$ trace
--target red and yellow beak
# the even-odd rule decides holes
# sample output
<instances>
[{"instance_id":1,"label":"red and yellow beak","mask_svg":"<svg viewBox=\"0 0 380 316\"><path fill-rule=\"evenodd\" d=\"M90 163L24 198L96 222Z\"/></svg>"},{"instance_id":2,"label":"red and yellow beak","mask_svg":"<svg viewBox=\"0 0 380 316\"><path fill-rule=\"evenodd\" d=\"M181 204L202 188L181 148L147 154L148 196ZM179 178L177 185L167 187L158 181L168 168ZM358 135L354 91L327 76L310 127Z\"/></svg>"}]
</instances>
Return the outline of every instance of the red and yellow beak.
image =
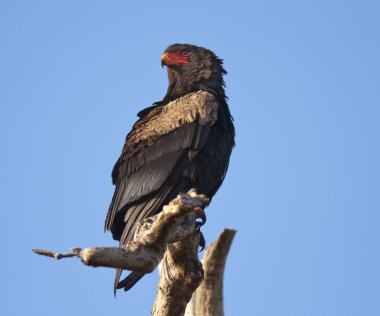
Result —
<instances>
[{"instance_id":1,"label":"red and yellow beak","mask_svg":"<svg viewBox=\"0 0 380 316\"><path fill-rule=\"evenodd\" d=\"M161 66L163 67L164 65L169 66L173 64L173 62L169 53L165 53L165 54L161 56Z\"/></svg>"}]
</instances>

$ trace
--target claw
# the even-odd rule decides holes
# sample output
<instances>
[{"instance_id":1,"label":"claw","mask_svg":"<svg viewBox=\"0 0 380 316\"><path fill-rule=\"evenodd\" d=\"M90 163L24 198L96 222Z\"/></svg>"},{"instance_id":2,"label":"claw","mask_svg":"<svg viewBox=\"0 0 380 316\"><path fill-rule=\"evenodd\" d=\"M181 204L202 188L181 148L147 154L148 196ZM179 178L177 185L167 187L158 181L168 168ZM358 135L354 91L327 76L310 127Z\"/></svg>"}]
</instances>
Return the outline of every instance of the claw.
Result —
<instances>
[{"instance_id":1,"label":"claw","mask_svg":"<svg viewBox=\"0 0 380 316\"><path fill-rule=\"evenodd\" d=\"M207 218L206 219L206 214L203 208L198 206L199 207L195 207L194 210L196 213L196 218L199 219L197 218L201 219L201 221L197 221L197 227L199 227L203 226L206 222Z\"/></svg>"},{"instance_id":2,"label":"claw","mask_svg":"<svg viewBox=\"0 0 380 316\"><path fill-rule=\"evenodd\" d=\"M202 232L199 231L200 236L199 243L199 247L202 248L198 251L200 252L204 250L206 243L205 239Z\"/></svg>"},{"instance_id":3,"label":"claw","mask_svg":"<svg viewBox=\"0 0 380 316\"><path fill-rule=\"evenodd\" d=\"M200 221L196 221L195 224L197 232L198 230L199 236L199 246L201 249L199 250L200 252L204 250L206 243L205 239L202 232L200 230L202 225L203 226L206 222L206 216L205 212L203 208L198 206L199 207L195 207L194 210L196 214L196 219L200 219Z\"/></svg>"}]
</instances>

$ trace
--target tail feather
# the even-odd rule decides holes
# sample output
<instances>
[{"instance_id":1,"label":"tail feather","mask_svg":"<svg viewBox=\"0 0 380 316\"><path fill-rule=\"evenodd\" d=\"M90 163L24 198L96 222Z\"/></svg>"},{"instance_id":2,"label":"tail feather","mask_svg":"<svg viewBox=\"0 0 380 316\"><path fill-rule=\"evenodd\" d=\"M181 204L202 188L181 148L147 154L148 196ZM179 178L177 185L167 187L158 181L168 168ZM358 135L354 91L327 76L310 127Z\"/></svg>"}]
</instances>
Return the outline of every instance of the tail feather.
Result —
<instances>
[{"instance_id":1,"label":"tail feather","mask_svg":"<svg viewBox=\"0 0 380 316\"><path fill-rule=\"evenodd\" d=\"M124 227L119 237L119 246L123 247L129 243L133 238L136 227L136 222L140 222L144 219L158 213L167 200L171 200L177 193L183 190L179 190L181 183L181 174L177 172L173 172L162 187L158 191L146 196L145 198L133 205L126 205L125 208L128 208L125 213L119 213L124 215L120 218ZM115 297L117 289L124 288L124 291L128 291L146 274L141 272L131 272L126 278L119 282L122 273L122 269L117 269L114 284L114 289ZM185 159L180 159L176 164L176 170L183 170L184 166L188 161ZM114 233L111 226L111 231ZM181 153L184 155L187 153Z\"/></svg>"},{"instance_id":2,"label":"tail feather","mask_svg":"<svg viewBox=\"0 0 380 316\"><path fill-rule=\"evenodd\" d=\"M114 296L116 297L117 290L118 288L119 280L121 276L123 270L121 269L116 269L116 273L114 283Z\"/></svg>"},{"instance_id":3,"label":"tail feather","mask_svg":"<svg viewBox=\"0 0 380 316\"><path fill-rule=\"evenodd\" d=\"M124 288L124 291L127 291L133 287L145 274L146 273L138 272L131 272L128 276L121 281L116 284L115 285L115 292L116 294L116 290L119 289ZM117 281L120 277L121 276L117 276Z\"/></svg>"}]
</instances>

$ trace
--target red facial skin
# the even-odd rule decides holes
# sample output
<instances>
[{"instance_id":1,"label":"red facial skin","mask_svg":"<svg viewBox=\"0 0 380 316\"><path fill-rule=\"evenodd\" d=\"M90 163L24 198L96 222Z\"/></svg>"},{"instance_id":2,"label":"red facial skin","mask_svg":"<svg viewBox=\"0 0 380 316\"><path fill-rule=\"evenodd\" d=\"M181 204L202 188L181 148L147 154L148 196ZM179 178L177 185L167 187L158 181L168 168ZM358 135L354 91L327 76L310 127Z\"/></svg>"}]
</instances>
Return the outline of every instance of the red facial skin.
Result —
<instances>
[{"instance_id":1,"label":"red facial skin","mask_svg":"<svg viewBox=\"0 0 380 316\"><path fill-rule=\"evenodd\" d=\"M161 60L164 64L168 66L173 65L178 65L184 63L189 63L188 58L189 54L188 53L183 51L184 50L179 50L181 51L178 51L170 53L168 52L164 54L161 58Z\"/></svg>"}]
</instances>

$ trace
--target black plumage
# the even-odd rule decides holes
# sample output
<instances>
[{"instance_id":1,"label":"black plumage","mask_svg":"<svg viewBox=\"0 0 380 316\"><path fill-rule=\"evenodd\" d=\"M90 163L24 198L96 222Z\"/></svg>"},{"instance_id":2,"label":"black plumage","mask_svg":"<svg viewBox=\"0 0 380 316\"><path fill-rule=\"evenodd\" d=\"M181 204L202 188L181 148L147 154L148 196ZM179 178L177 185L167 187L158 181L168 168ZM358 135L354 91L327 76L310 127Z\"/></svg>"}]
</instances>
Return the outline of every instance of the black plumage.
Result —
<instances>
[{"instance_id":1,"label":"black plumage","mask_svg":"<svg viewBox=\"0 0 380 316\"><path fill-rule=\"evenodd\" d=\"M225 176L234 142L234 126L226 100L223 76L226 72L223 67L223 62L210 50L187 44L175 44L168 47L161 59L163 65L167 66L169 81L169 86L165 97L160 101L138 113L139 118L128 135L121 155L113 168L112 179L116 187L114 195L106 217L105 228L111 230L114 239L119 240L121 248L132 240L136 223L161 211L163 206L179 194L193 188L211 199L222 183ZM122 271L118 270L115 281L115 289L123 287L128 290L145 274L133 272L124 280L118 283Z\"/></svg>"}]
</instances>

